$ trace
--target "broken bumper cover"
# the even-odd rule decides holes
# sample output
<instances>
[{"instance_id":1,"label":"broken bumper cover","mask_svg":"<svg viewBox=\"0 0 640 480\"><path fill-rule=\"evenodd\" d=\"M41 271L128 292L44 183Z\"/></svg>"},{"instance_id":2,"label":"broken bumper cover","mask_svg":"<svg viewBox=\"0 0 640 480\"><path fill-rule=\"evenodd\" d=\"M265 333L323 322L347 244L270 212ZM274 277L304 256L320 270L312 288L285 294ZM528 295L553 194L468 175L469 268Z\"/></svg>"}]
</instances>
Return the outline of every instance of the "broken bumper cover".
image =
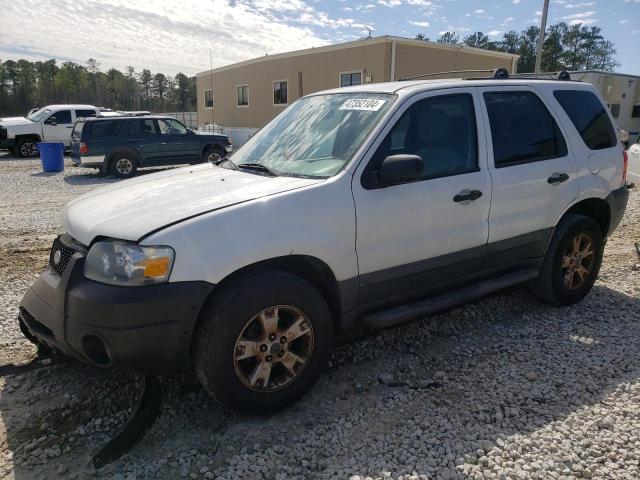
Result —
<instances>
[{"instance_id":1,"label":"broken bumper cover","mask_svg":"<svg viewBox=\"0 0 640 480\"><path fill-rule=\"evenodd\" d=\"M40 342L67 355L98 367L115 368L143 373L160 374L174 374L188 364L192 336L201 308L214 285L204 282L181 282L147 286L127 287L107 285L86 279L83 274L84 258L74 254L61 277L48 268L34 283L25 294L20 305L20 326Z\"/></svg>"},{"instance_id":2,"label":"broken bumper cover","mask_svg":"<svg viewBox=\"0 0 640 480\"><path fill-rule=\"evenodd\" d=\"M625 186L611 192L605 199L609 206L610 210L610 218L608 235L612 233L617 228L623 217L627 204L629 196L629 189Z\"/></svg>"}]
</instances>

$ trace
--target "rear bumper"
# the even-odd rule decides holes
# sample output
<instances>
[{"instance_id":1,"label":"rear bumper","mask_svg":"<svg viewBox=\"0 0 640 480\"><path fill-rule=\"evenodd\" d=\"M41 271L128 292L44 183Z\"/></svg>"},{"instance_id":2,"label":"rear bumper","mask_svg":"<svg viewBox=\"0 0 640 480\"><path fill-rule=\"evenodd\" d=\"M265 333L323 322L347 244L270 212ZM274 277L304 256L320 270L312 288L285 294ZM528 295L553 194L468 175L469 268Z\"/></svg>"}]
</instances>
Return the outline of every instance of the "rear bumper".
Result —
<instances>
[{"instance_id":1,"label":"rear bumper","mask_svg":"<svg viewBox=\"0 0 640 480\"><path fill-rule=\"evenodd\" d=\"M152 374L172 374L184 367L188 362L192 335L201 307L214 286L206 282L182 282L140 287L125 287L108 285L88 280L82 275L84 258L77 254L72 257L61 277L49 269L42 274L24 295L20 307L20 322L37 340L65 354L95 366L105 368L114 368Z\"/></svg>"},{"instance_id":2,"label":"rear bumper","mask_svg":"<svg viewBox=\"0 0 640 480\"><path fill-rule=\"evenodd\" d=\"M628 200L629 194L628 188L626 186L612 191L605 199L610 207L610 221L608 235L612 233L618 226L624 214Z\"/></svg>"},{"instance_id":3,"label":"rear bumper","mask_svg":"<svg viewBox=\"0 0 640 480\"><path fill-rule=\"evenodd\" d=\"M71 158L72 162L77 166L88 167L101 167L104 162L104 155L96 156L83 156L76 153L72 148Z\"/></svg>"}]
</instances>

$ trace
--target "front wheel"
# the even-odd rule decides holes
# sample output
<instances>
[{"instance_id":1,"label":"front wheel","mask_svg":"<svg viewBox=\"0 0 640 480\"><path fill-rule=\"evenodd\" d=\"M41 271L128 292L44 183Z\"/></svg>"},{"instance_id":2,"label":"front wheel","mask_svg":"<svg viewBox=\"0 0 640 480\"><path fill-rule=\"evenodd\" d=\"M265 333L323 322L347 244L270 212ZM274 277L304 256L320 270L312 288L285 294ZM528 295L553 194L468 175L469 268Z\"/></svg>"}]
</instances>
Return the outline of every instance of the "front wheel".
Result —
<instances>
[{"instance_id":1,"label":"front wheel","mask_svg":"<svg viewBox=\"0 0 640 480\"><path fill-rule=\"evenodd\" d=\"M16 144L15 151L18 156L22 158L34 158L38 157L37 141L32 139L20 139Z\"/></svg>"},{"instance_id":2,"label":"front wheel","mask_svg":"<svg viewBox=\"0 0 640 480\"><path fill-rule=\"evenodd\" d=\"M584 298L590 291L597 278L602 260L604 248L604 237L598 224L592 219L583 215L567 214L557 226L547 252L539 275L532 283L532 288L535 294L544 301L556 305L568 305L576 303Z\"/></svg>"},{"instance_id":3,"label":"front wheel","mask_svg":"<svg viewBox=\"0 0 640 480\"><path fill-rule=\"evenodd\" d=\"M216 147L210 146L204 150L201 161L204 162L211 162L217 164L227 154L220 149Z\"/></svg>"},{"instance_id":4,"label":"front wheel","mask_svg":"<svg viewBox=\"0 0 640 480\"><path fill-rule=\"evenodd\" d=\"M325 365L333 339L333 332L331 314L325 300L315 288L303 279L282 271L268 270L243 276L222 289L203 311L196 336L194 354L195 371L201 383L208 393L222 404L231 408L251 412L270 412L287 406L305 394L318 379Z\"/></svg>"}]
</instances>

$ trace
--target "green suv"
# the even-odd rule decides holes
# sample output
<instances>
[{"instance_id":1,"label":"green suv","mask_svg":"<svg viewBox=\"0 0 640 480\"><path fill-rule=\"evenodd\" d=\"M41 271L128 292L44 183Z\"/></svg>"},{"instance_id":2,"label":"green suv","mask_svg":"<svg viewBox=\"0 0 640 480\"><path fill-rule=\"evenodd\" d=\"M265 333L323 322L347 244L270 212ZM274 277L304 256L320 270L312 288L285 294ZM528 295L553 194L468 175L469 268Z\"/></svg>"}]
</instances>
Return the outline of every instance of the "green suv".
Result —
<instances>
[{"instance_id":1,"label":"green suv","mask_svg":"<svg viewBox=\"0 0 640 480\"><path fill-rule=\"evenodd\" d=\"M100 169L102 173L109 173L122 178L128 178L134 175L138 168L143 167L182 164L193 164L208 161L218 162L233 150L229 137L225 135L195 132L174 118L161 115L147 115L132 117L105 117L81 118L75 124L71 138L71 158L75 165Z\"/></svg>"}]
</instances>

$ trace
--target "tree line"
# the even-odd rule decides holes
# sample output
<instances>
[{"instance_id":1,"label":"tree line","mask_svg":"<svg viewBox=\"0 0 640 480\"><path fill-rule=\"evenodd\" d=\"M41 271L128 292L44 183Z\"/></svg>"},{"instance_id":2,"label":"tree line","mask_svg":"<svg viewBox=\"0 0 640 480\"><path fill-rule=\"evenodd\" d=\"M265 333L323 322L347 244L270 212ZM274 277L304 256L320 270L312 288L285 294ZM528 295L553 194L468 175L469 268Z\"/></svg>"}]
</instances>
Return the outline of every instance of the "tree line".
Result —
<instances>
[{"instance_id":1,"label":"tree line","mask_svg":"<svg viewBox=\"0 0 640 480\"><path fill-rule=\"evenodd\" d=\"M564 22L546 28L541 59L541 71L553 72L563 70L595 70L612 71L621 65L616 59L615 44L604 38L600 27L594 26L587 26L580 24L570 25ZM537 47L541 28L535 26L531 26L519 33L513 30L504 33L501 40L492 41L485 33L479 31L468 35L461 39L455 32L445 32L436 41L441 43L456 44L463 44L473 47L510 53L520 55L517 70L522 73L534 72ZM428 37L423 34L419 34L414 38L429 41Z\"/></svg>"},{"instance_id":2,"label":"tree line","mask_svg":"<svg viewBox=\"0 0 640 480\"><path fill-rule=\"evenodd\" d=\"M29 109L57 103L83 103L120 110L148 110L154 112L185 111L194 111L196 107L196 79L181 73L171 77L162 73L153 73L147 69L137 72L130 65L122 72L114 67L104 72L100 70L100 64L94 59L89 59L84 66L73 62L65 62L59 65L54 59L34 62L22 59L16 61L12 60L0 61L0 116L17 115L24 115Z\"/></svg>"}]
</instances>

